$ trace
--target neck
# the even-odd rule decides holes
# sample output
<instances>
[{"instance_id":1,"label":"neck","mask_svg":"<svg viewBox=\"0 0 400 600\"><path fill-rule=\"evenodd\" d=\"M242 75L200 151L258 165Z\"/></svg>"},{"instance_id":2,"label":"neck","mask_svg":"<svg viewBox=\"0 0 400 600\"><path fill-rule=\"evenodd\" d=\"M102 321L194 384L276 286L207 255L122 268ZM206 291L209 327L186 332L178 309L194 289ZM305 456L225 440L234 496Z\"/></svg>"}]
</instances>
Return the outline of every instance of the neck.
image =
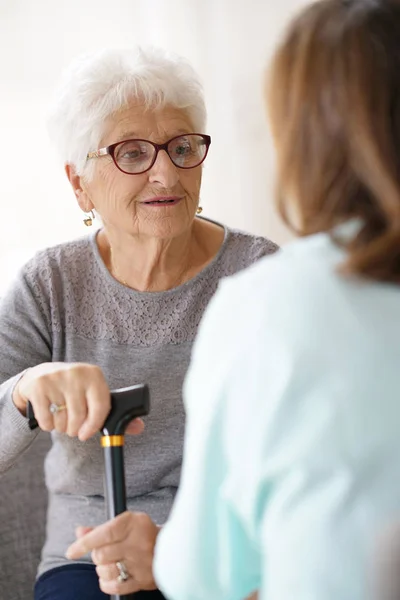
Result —
<instances>
[{"instance_id":1,"label":"neck","mask_svg":"<svg viewBox=\"0 0 400 600\"><path fill-rule=\"evenodd\" d=\"M139 291L164 291L181 285L196 273L208 259L209 248L202 242L195 222L190 229L175 238L169 239L160 239L143 236L121 235L121 232L115 232L104 229L100 231L97 238L99 247L104 261L114 278L124 285Z\"/></svg>"}]
</instances>

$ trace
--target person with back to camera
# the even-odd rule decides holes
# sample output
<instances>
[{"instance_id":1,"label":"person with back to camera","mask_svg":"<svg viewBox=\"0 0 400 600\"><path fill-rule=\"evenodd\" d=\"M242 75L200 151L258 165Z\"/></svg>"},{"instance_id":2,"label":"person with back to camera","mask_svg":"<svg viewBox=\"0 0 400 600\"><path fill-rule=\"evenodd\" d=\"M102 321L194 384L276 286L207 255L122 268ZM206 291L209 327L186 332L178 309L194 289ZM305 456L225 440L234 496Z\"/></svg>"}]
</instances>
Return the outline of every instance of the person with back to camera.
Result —
<instances>
[{"instance_id":1,"label":"person with back to camera","mask_svg":"<svg viewBox=\"0 0 400 600\"><path fill-rule=\"evenodd\" d=\"M277 191L281 212L302 238L223 283L206 312L195 346L184 389L187 422L181 483L171 515L157 539L154 571L159 587L170 600L239 600L258 588L260 600L358 600L390 598L382 594L373 596L374 555L382 533L399 518L400 506L400 109L400 3L396 0L322 0L304 8L291 23L273 59L268 89L268 107L277 156Z\"/></svg>"}]
</instances>

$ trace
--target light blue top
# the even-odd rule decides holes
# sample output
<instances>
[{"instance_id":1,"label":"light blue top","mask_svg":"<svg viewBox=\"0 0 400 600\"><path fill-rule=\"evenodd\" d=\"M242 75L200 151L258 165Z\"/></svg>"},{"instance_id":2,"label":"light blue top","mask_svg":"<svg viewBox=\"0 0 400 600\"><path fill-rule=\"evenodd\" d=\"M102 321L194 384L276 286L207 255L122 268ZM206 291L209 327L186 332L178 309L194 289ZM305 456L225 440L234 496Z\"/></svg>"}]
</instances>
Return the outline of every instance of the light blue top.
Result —
<instances>
[{"instance_id":1,"label":"light blue top","mask_svg":"<svg viewBox=\"0 0 400 600\"><path fill-rule=\"evenodd\" d=\"M339 276L336 269L345 256L326 235L317 235L291 244L272 258L265 258L245 272L225 280L210 305L201 326L185 386L187 425L181 486L170 519L157 540L154 574L161 589L170 600L241 600L258 587L261 600L365 600L371 587L371 556L379 530L400 515L400 286L357 281Z\"/></svg>"}]
</instances>

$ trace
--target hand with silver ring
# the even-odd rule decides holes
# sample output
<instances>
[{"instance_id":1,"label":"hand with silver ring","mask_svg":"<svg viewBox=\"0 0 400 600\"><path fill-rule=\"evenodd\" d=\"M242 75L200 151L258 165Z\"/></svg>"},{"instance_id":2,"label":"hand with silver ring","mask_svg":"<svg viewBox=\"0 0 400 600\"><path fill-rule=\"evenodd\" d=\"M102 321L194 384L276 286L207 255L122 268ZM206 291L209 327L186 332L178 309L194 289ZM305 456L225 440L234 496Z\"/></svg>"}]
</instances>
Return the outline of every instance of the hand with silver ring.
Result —
<instances>
[{"instance_id":1,"label":"hand with silver ring","mask_svg":"<svg viewBox=\"0 0 400 600\"><path fill-rule=\"evenodd\" d=\"M26 403L30 401L40 428L45 431L55 431L66 434L71 437L77 436L81 441L85 441L98 432L102 426L110 410L111 404L110 391L101 369L94 365L82 363L55 363L43 363L27 370L20 379L14 389L13 396L13 401L15 405L22 414L26 416ZM137 419L131 422L126 429L126 433L137 434L142 432L144 428L143 420Z\"/></svg>"},{"instance_id":2,"label":"hand with silver ring","mask_svg":"<svg viewBox=\"0 0 400 600\"><path fill-rule=\"evenodd\" d=\"M158 589L152 571L155 545L160 529L147 514L126 511L114 518L94 528L84 527L78 528L76 534L78 539L68 548L66 555L69 559L78 560L90 551L92 560L96 566L96 571L99 578L100 589L107 595L121 595L134 593L140 591L153 590Z\"/></svg>"},{"instance_id":3,"label":"hand with silver ring","mask_svg":"<svg viewBox=\"0 0 400 600\"><path fill-rule=\"evenodd\" d=\"M41 363L24 372L13 391L13 402L20 412L26 417L26 407L28 400L32 404L36 419L41 429L45 431L55 431L73 437L77 436L81 441L85 441L98 432L102 426L111 408L110 390L101 369L94 365L82 363ZM140 434L144 428L143 421L136 419L127 426L126 433Z\"/></svg>"}]
</instances>

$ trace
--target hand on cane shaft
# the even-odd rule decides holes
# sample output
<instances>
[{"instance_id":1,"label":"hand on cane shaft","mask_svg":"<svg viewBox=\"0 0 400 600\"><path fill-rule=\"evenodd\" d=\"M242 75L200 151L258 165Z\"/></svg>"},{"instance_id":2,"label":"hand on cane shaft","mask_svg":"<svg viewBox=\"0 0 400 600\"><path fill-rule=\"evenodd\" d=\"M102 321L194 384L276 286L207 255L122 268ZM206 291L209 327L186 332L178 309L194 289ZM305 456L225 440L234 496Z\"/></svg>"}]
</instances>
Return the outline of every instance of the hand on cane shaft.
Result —
<instances>
[{"instance_id":1,"label":"hand on cane shaft","mask_svg":"<svg viewBox=\"0 0 400 600\"><path fill-rule=\"evenodd\" d=\"M136 592L142 590L153 590L157 588L152 569L155 544L160 528L145 513L132 513L128 511L93 529L83 527L76 529L77 539L68 549L66 554L67 558L76 560L90 552L98 574L100 587L105 594L118 594L122 595ZM125 566L130 578L123 582L118 581L119 572L116 563L121 561Z\"/></svg>"}]
</instances>

